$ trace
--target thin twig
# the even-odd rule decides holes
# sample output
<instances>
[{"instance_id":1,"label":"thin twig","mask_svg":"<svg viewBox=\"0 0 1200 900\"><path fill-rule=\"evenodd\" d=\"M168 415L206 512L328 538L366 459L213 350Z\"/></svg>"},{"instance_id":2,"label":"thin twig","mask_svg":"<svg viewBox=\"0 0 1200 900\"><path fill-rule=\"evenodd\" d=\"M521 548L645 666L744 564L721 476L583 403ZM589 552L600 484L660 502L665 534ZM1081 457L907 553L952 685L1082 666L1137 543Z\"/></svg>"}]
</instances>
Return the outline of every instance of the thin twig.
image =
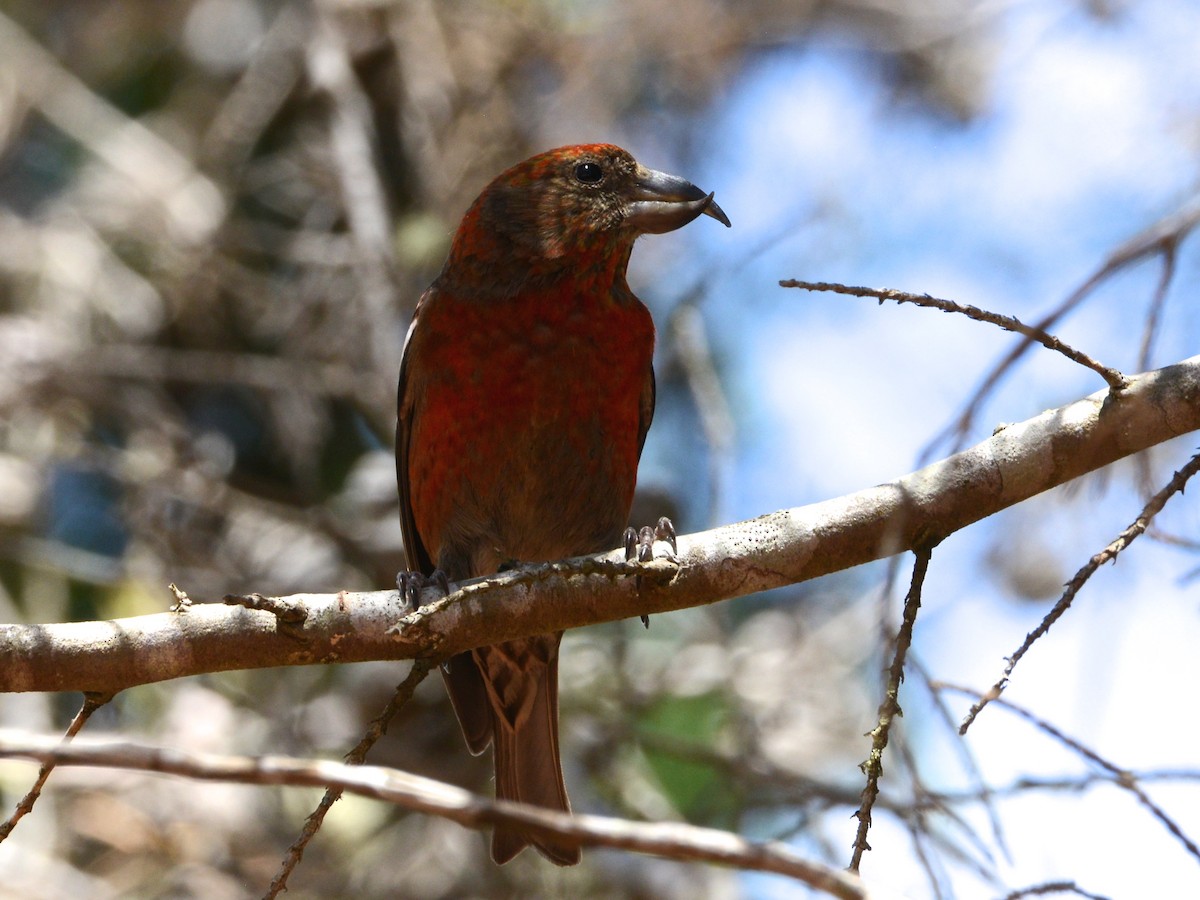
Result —
<instances>
[{"instance_id":1,"label":"thin twig","mask_svg":"<svg viewBox=\"0 0 1200 900\"><path fill-rule=\"evenodd\" d=\"M20 820L32 810L44 786L55 766L54 760L45 760L40 768L34 784L18 804L9 819L0 825L0 842L4 841L12 832ZM83 704L68 727L61 740L61 746L69 744L90 718L93 713L113 699L114 694L85 693Z\"/></svg>"},{"instance_id":2,"label":"thin twig","mask_svg":"<svg viewBox=\"0 0 1200 900\"><path fill-rule=\"evenodd\" d=\"M927 294L917 294L891 289L878 289L823 282L810 282L790 279L779 281L781 287L802 289L812 291L824 291L853 296L871 297L880 301L893 300L900 304L909 303L922 307L939 309L944 312L962 314L974 320L992 324L1005 330L1018 333L1030 340L1062 354L1069 359L1098 373L1115 393L1120 391L1128 384L1125 376L1115 369L1103 365L1088 355L1066 344L1040 327L1026 325L1014 317L996 313L973 306L933 297Z\"/></svg>"},{"instance_id":3,"label":"thin twig","mask_svg":"<svg viewBox=\"0 0 1200 900\"><path fill-rule=\"evenodd\" d=\"M974 789L968 791L936 792L932 797L945 804L978 803L985 799L1010 798L1034 791L1048 791L1068 793L1081 793L1095 786L1113 784L1118 779L1103 773L1086 773L1078 776L1046 778L1027 776L1016 779L1002 787L989 787L986 792ZM1200 782L1200 770L1158 769L1139 772L1138 779L1140 783L1163 782Z\"/></svg>"},{"instance_id":4,"label":"thin twig","mask_svg":"<svg viewBox=\"0 0 1200 900\"><path fill-rule=\"evenodd\" d=\"M668 326L674 348L678 354L700 421L703 434L708 446L710 459L707 512L707 520L710 525L720 522L723 476L729 469L735 431L734 419L716 368L703 317L695 303L681 303L672 312Z\"/></svg>"},{"instance_id":5,"label":"thin twig","mask_svg":"<svg viewBox=\"0 0 1200 900\"><path fill-rule=\"evenodd\" d=\"M1116 785L1131 792L1146 809L1167 828L1196 860L1200 863L1200 846L1187 836L1176 822L1142 790L1135 772L1118 766L1063 732L1055 726L1023 707L1001 698L995 698L994 702L1016 714L1095 765L1112 775ZM939 681L935 686L938 690L949 690L968 696L981 697L978 691L968 688Z\"/></svg>"},{"instance_id":6,"label":"thin twig","mask_svg":"<svg viewBox=\"0 0 1200 900\"><path fill-rule=\"evenodd\" d=\"M1141 534L1174 494L1182 492L1187 482L1200 468L1200 453L1196 453L1172 478L1163 488L1148 501L1136 519L1107 546L1088 561L1066 585L1063 594L1035 629L1028 633L1021 646L1008 658L1002 675L986 693L971 707L959 728L959 734L965 734L984 707L1003 692L1016 665L1036 641L1042 637L1070 606L1077 594L1100 566L1116 557Z\"/></svg>"},{"instance_id":7,"label":"thin twig","mask_svg":"<svg viewBox=\"0 0 1200 900\"><path fill-rule=\"evenodd\" d=\"M391 721L411 698L415 690L428 674L434 665L433 661L422 659L414 661L407 676L397 687L388 704L372 722L361 740L344 758L347 765L362 765L368 752L386 731ZM320 829L327 813L344 793L344 787L328 787L320 803L308 817L300 834L289 848L279 871L264 896L264 900L271 900L287 889L287 880L302 858L307 845Z\"/></svg>"},{"instance_id":8,"label":"thin twig","mask_svg":"<svg viewBox=\"0 0 1200 900\"><path fill-rule=\"evenodd\" d=\"M1178 243L1171 243L1164 246L1161 254L1162 260L1160 276L1156 286L1146 315L1141 344L1139 350L1137 365L1139 372L1148 367L1165 306L1168 289L1176 271ZM1153 490L1152 464L1154 457L1153 453L1147 452L1136 457L1139 489L1147 497Z\"/></svg>"},{"instance_id":9,"label":"thin twig","mask_svg":"<svg viewBox=\"0 0 1200 900\"><path fill-rule=\"evenodd\" d=\"M1113 251L1100 266L1057 307L1042 317L1033 327L1044 330L1051 327L1076 307L1104 281L1131 265L1149 256L1171 252L1200 222L1200 195L1197 195ZM1004 376L1035 342L1029 337L1025 336L991 369L957 418L930 441L920 459L927 462L937 447L952 436L957 436L950 452L960 449L979 409Z\"/></svg>"},{"instance_id":10,"label":"thin twig","mask_svg":"<svg viewBox=\"0 0 1200 900\"><path fill-rule=\"evenodd\" d=\"M913 804L913 815L904 817L903 823L908 833L915 857L927 880L932 900L944 900L945 896L942 881L946 874L944 866L940 866L942 878L934 867L935 860L940 863L941 859L926 852L926 841L933 838L937 831L929 826L930 812L943 814L950 821L956 824L964 824L960 815L932 797L921 776L915 753L902 732L898 732L893 744L910 778ZM964 829L968 837L977 842L975 835L968 829ZM963 849L956 854L960 857L967 855ZM977 869L975 861L971 860L972 866Z\"/></svg>"},{"instance_id":11,"label":"thin twig","mask_svg":"<svg viewBox=\"0 0 1200 900\"><path fill-rule=\"evenodd\" d=\"M1155 340L1164 310L1167 292L1176 271L1178 252L1178 243L1171 242L1164 245L1161 251L1162 265L1160 276L1155 288L1147 314L1142 339L1139 350L1137 365L1139 372L1149 366Z\"/></svg>"},{"instance_id":12,"label":"thin twig","mask_svg":"<svg viewBox=\"0 0 1200 900\"><path fill-rule=\"evenodd\" d=\"M957 740L953 740L952 745L958 753L964 770L975 786L979 800L983 806L989 822L993 840L1006 860L1011 862L1012 858L999 814L993 799L993 791L987 784L974 753L968 742ZM938 717L949 731L954 732L957 728L950 709L940 693L932 689L933 678L918 656L914 653L909 660L910 669L916 673L929 691ZM940 798L942 796L936 792L927 792L928 796Z\"/></svg>"},{"instance_id":13,"label":"thin twig","mask_svg":"<svg viewBox=\"0 0 1200 900\"><path fill-rule=\"evenodd\" d=\"M888 742L892 721L902 713L898 700L899 687L903 677L905 658L911 644L913 628L921 600L921 591L932 553L932 546L923 546L914 550L915 562L909 591L905 603L902 622L896 638L894 655L889 669L884 699L880 706L877 724L871 732L872 748L868 759L859 766L868 777L862 792L860 808L854 814L859 820L849 871L857 872L864 852L871 849L866 838L871 824L871 812L879 792L879 780L882 775L882 756Z\"/></svg>"},{"instance_id":14,"label":"thin twig","mask_svg":"<svg viewBox=\"0 0 1200 900\"><path fill-rule=\"evenodd\" d=\"M1079 888L1074 881L1053 881L1016 890L1006 895L1002 900L1019 900L1026 897L1067 893L1082 897L1088 900L1110 900L1103 895L1095 894Z\"/></svg>"}]
</instances>

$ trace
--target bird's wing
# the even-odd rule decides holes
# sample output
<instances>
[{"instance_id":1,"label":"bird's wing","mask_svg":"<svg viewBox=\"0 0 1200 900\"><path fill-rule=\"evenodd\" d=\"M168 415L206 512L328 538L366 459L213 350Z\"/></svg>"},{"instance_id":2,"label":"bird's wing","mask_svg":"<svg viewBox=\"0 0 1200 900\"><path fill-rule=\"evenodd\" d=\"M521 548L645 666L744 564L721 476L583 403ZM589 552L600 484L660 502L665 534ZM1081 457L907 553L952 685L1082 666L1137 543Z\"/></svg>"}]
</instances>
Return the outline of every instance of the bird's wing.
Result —
<instances>
[{"instance_id":1,"label":"bird's wing","mask_svg":"<svg viewBox=\"0 0 1200 900\"><path fill-rule=\"evenodd\" d=\"M652 366L648 372L640 400L639 418L638 449L639 460L653 418L656 400L656 382Z\"/></svg>"},{"instance_id":2,"label":"bird's wing","mask_svg":"<svg viewBox=\"0 0 1200 900\"><path fill-rule=\"evenodd\" d=\"M409 570L431 575L435 569L435 563L417 530L411 498L409 455L416 410L410 383L410 354L413 336L423 307L430 302L437 288L431 287L422 296L417 305L404 345L399 375L396 444L397 477L402 534ZM478 756L492 741L492 720L484 684L471 652L456 655L440 668L470 751Z\"/></svg>"},{"instance_id":3,"label":"bird's wing","mask_svg":"<svg viewBox=\"0 0 1200 900\"><path fill-rule=\"evenodd\" d=\"M413 429L414 403L409 394L409 359L413 336L422 307L427 303L434 289L430 288L420 298L405 339L400 368L397 400L396 459L401 527L408 569L429 575L434 571L434 564L417 531L411 497L409 466L410 441Z\"/></svg>"}]
</instances>

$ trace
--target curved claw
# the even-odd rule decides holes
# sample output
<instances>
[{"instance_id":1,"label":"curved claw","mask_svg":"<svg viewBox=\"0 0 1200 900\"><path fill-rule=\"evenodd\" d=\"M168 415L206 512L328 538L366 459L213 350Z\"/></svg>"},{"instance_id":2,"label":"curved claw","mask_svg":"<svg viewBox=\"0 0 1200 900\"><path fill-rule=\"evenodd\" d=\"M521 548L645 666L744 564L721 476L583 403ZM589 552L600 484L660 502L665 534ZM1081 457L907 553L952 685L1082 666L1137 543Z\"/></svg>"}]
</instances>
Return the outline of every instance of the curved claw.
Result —
<instances>
[{"instance_id":1,"label":"curved claw","mask_svg":"<svg viewBox=\"0 0 1200 900\"><path fill-rule=\"evenodd\" d=\"M436 569L429 575L414 571L400 571L396 577L397 588L403 601L410 611L417 611L421 605L420 598L422 591L429 586L433 586L439 589L444 597L450 593L448 578L442 570Z\"/></svg>"},{"instance_id":2,"label":"curved claw","mask_svg":"<svg viewBox=\"0 0 1200 900\"><path fill-rule=\"evenodd\" d=\"M669 544L671 551L666 557L673 562L678 562L678 552L677 533L672 521L667 517L663 516L658 521L654 530L655 539Z\"/></svg>"},{"instance_id":3,"label":"curved claw","mask_svg":"<svg viewBox=\"0 0 1200 900\"><path fill-rule=\"evenodd\" d=\"M678 562L678 547L676 530L671 520L665 516L660 518L654 527L644 526L640 530L629 527L625 530L624 537L625 556L627 562L637 561L643 563L652 561L654 557L654 545L657 541L669 544L670 550L665 554L665 558L673 562ZM643 614L640 618L645 628L649 627L649 616Z\"/></svg>"}]
</instances>

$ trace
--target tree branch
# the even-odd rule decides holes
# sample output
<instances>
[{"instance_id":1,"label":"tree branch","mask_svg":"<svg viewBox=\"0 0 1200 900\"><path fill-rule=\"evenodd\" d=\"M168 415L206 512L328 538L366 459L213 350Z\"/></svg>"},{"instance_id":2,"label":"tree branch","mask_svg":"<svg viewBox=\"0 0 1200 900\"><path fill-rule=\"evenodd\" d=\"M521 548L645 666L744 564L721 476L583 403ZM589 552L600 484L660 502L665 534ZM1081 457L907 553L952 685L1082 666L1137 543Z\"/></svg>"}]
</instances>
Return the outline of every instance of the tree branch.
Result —
<instances>
[{"instance_id":1,"label":"tree branch","mask_svg":"<svg viewBox=\"0 0 1200 900\"><path fill-rule=\"evenodd\" d=\"M79 740L65 746L57 739L0 729L0 757L18 757L61 765L84 765L157 772L198 779L250 784L331 787L390 802L411 810L441 816L469 828L481 829L502 822L533 832L576 840L582 845L631 850L679 860L700 861L789 876L844 900L865 900L867 893L859 878L832 867L804 859L780 842L753 843L727 832L679 823L644 823L599 816L560 813L509 801L490 801L451 785L394 769L279 756L248 757L211 754L152 747L127 742Z\"/></svg>"},{"instance_id":2,"label":"tree branch","mask_svg":"<svg viewBox=\"0 0 1200 900\"><path fill-rule=\"evenodd\" d=\"M879 782L883 774L883 755L888 743L892 724L902 713L899 698L900 686L904 678L905 660L911 645L914 626L932 553L932 545L917 548L910 586L905 602L902 622L894 642L895 647L891 663L887 670L884 698L880 705L876 725L869 734L872 739L872 746L868 759L859 765L867 779L861 795L859 808L853 815L859 820L849 870L859 872L863 854L871 848L867 840L872 821L872 811L879 793Z\"/></svg>"},{"instance_id":3,"label":"tree branch","mask_svg":"<svg viewBox=\"0 0 1200 900\"><path fill-rule=\"evenodd\" d=\"M944 312L962 314L973 320L995 325L1005 330L1021 334L1029 341L1036 342L1099 374L1113 390L1119 391L1124 385L1124 377L1119 371L1101 364L1088 355L1066 344L1059 338L1040 327L1027 325L1014 317L931 296L893 289L882 289L823 282L811 282L793 279L779 281L780 287L797 288L810 291L826 291L845 295L876 298L881 304L885 300L895 300L898 304L909 303L918 306L938 309Z\"/></svg>"},{"instance_id":4,"label":"tree branch","mask_svg":"<svg viewBox=\"0 0 1200 900\"><path fill-rule=\"evenodd\" d=\"M282 623L269 611L196 603L186 610L103 622L0 626L0 691L116 691L134 685L208 672L276 666L412 658L442 658L473 647L540 633L692 607L805 581L936 541L995 512L1168 439L1200 428L1200 356L1134 377L1119 395L1105 391L1002 429L978 445L890 483L804 507L789 509L679 539L679 566L661 559L647 564L625 564L621 552L537 565L456 585L448 598L427 589L420 612L407 614L395 591L293 595L283 604L300 619Z\"/></svg>"}]
</instances>

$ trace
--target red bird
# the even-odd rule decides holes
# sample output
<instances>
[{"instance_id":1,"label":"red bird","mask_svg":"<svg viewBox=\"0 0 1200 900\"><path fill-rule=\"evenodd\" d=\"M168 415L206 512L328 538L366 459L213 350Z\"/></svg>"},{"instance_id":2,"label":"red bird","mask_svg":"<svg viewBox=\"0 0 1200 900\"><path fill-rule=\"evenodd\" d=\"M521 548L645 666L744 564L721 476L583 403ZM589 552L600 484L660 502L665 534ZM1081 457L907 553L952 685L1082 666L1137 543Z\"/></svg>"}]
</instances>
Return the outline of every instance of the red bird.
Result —
<instances>
[{"instance_id":1,"label":"red bird","mask_svg":"<svg viewBox=\"0 0 1200 900\"><path fill-rule=\"evenodd\" d=\"M633 243L640 234L673 231L705 213L729 227L729 220L710 195L681 178L644 168L618 146L595 144L560 148L533 157L500 174L471 205L455 235L445 268L420 299L408 333L400 371L396 455L403 535L410 568L427 577L439 571L452 581L490 574L519 562L544 561L608 550L620 544L630 510L639 458L654 409L655 385L652 365L655 331L649 311L628 288L625 273ZM479 648L453 657L442 671L470 752L478 755L493 743L497 797L569 812L558 748L557 664L561 632ZM502 864L531 844L556 865L573 865L581 859L578 846L497 825L492 839L492 859Z\"/></svg>"}]
</instances>

